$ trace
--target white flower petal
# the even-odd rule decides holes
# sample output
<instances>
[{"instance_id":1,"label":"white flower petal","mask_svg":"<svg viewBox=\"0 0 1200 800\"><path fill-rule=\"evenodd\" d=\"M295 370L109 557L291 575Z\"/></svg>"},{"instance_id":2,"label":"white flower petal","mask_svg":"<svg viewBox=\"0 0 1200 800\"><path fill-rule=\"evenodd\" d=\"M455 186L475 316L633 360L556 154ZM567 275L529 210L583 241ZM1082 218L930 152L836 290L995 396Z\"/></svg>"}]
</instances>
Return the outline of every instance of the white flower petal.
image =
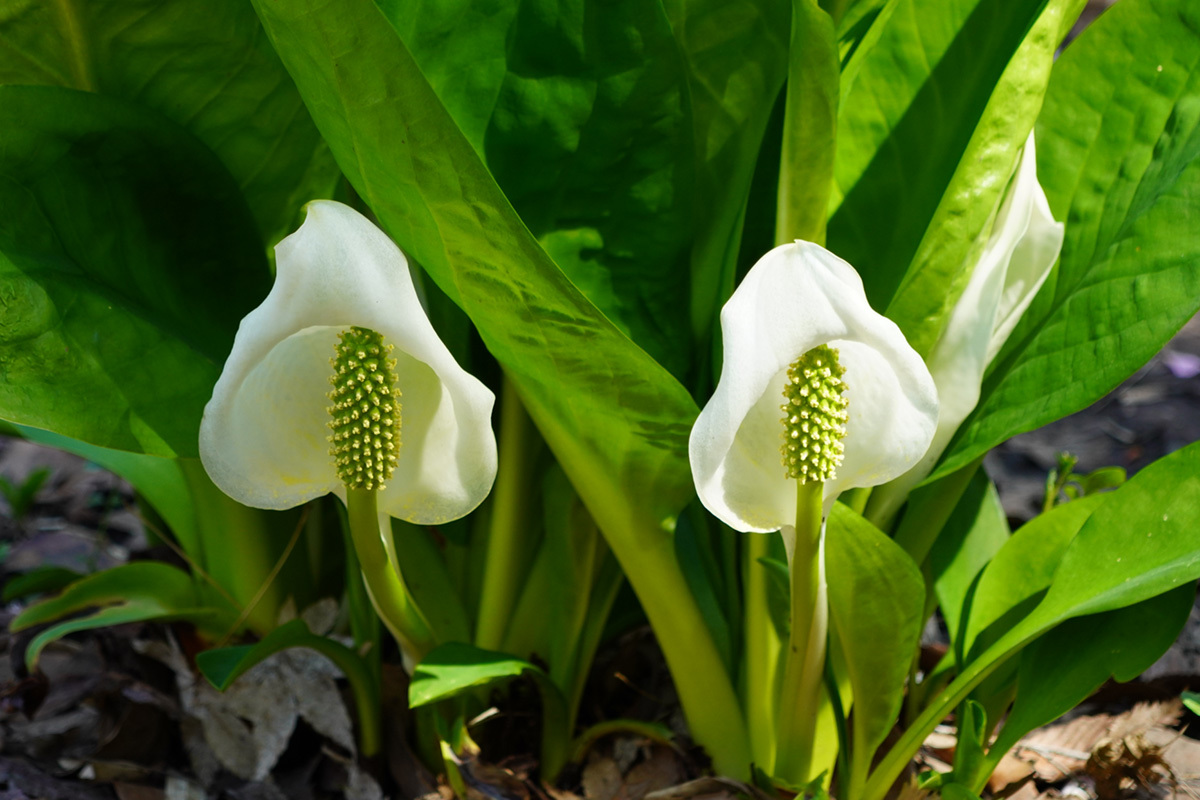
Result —
<instances>
[{"instance_id":1,"label":"white flower petal","mask_svg":"<svg viewBox=\"0 0 1200 800\"><path fill-rule=\"evenodd\" d=\"M992 231L967 284L928 362L938 390L940 405L938 427L932 445L916 467L872 500L874 510L883 516L894 513L912 488L930 473L956 431L978 403L984 373L1047 278L1058 257L1063 242L1064 226L1052 218L1047 199L1037 180L1034 138L1032 132L1026 143L1011 186L994 221Z\"/></svg>"},{"instance_id":2,"label":"white flower petal","mask_svg":"<svg viewBox=\"0 0 1200 800\"><path fill-rule=\"evenodd\" d=\"M941 402L938 432L922 466L927 475L953 435L978 402L984 372L1007 339L1051 271L1063 242L1063 224L1053 221L1044 193L1037 181L1033 134L1029 136L1014 181L994 224L993 231L929 361Z\"/></svg>"},{"instance_id":3,"label":"white flower petal","mask_svg":"<svg viewBox=\"0 0 1200 800\"><path fill-rule=\"evenodd\" d=\"M485 386L461 369L437 336L417 298L404 254L379 229L351 208L328 200L308 203L305 223L276 247L277 279L265 302L243 319L230 355L203 417L200 434L200 455L215 484L232 497L250 506L284 509L332 491L345 494L327 449L330 363L338 333L351 326L374 329L394 346L402 408L401 446L398 468L379 498L380 510L411 522L433 524L458 518L476 507L489 492L496 472L496 447L490 421L494 397Z\"/></svg>"},{"instance_id":4,"label":"white flower petal","mask_svg":"<svg viewBox=\"0 0 1200 800\"><path fill-rule=\"evenodd\" d=\"M844 368L849 417L845 440L846 456L835 477L825 487L828 503L845 489L878 484L900 475L921 457L932 435L937 415L937 397L927 369L895 325L869 307L859 276L851 266L814 243L798 242L770 250L750 271L721 312L725 359L718 387L697 420L690 438L689 453L698 495L709 510L732 527L744 531L771 531L795 522L795 481L787 478L781 459L783 386L788 366L804 353L823 343L838 349Z\"/></svg>"}]
</instances>

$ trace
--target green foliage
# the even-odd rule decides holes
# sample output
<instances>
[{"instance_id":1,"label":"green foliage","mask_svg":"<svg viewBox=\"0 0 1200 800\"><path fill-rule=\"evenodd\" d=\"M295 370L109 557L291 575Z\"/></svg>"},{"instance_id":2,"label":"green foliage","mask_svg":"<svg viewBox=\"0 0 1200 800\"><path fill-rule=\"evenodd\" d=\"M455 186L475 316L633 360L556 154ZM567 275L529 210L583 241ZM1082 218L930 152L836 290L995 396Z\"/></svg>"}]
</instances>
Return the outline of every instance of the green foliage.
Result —
<instances>
[{"instance_id":1,"label":"green foliage","mask_svg":"<svg viewBox=\"0 0 1200 800\"><path fill-rule=\"evenodd\" d=\"M0 14L5 46L0 53L0 84L48 85L91 92L118 98L166 117L202 141L233 176L255 218L261 238L272 244L290 229L303 202L330 194L338 177L337 169L249 5L236 0L62 0L9 4Z\"/></svg>"},{"instance_id":2,"label":"green foliage","mask_svg":"<svg viewBox=\"0 0 1200 800\"><path fill-rule=\"evenodd\" d=\"M690 271L691 321L700 373L697 377L698 394L706 394L719 364L709 364L709 355L716 359L719 348L711 347L718 311L733 290L743 224L757 160L770 158L759 151L772 144L763 139L772 110L788 71L789 31L789 4L772 0L669 0L664 3L685 67L688 83L694 147L695 183Z\"/></svg>"},{"instance_id":3,"label":"green foliage","mask_svg":"<svg viewBox=\"0 0 1200 800\"><path fill-rule=\"evenodd\" d=\"M659 4L630 0L606 4L603 13L595 13L584 0L549 4L522 2L500 6L480 0L456 5L432 0L415 4L386 0L379 4L440 100L528 228L566 276L607 318L680 379L690 369L691 339L680 276L685 271L692 230L693 145L683 64L666 16Z\"/></svg>"},{"instance_id":4,"label":"green foliage","mask_svg":"<svg viewBox=\"0 0 1200 800\"><path fill-rule=\"evenodd\" d=\"M506 654L485 650L461 643L451 642L437 647L416 665L409 688L409 706L415 708L463 696L476 690L505 683L523 675L531 678L538 688L542 703L542 771L546 779L552 779L565 763L569 734L567 710L562 694L544 672L536 666Z\"/></svg>"},{"instance_id":5,"label":"green foliage","mask_svg":"<svg viewBox=\"0 0 1200 800\"><path fill-rule=\"evenodd\" d=\"M1043 511L1048 511L1058 502L1066 502L1117 487L1127 479L1126 471L1120 467L1104 467L1082 475L1073 471L1078 459L1074 455L1067 453L1059 453L1057 457L1057 466L1048 473L1046 483L1046 491L1043 503Z\"/></svg>"},{"instance_id":6,"label":"green foliage","mask_svg":"<svg viewBox=\"0 0 1200 800\"><path fill-rule=\"evenodd\" d=\"M865 794L871 800L881 797L928 732L977 685L1032 641L1065 622L1078 617L1125 608L1173 590L1200 577L1200 551L1190 533L1200 521L1200 507L1193 500L1200 488L1200 442L1155 462L1113 493L1094 496L1104 502L1093 512L1065 550L1046 593L1031 611L1020 616L997 640L977 655L909 728L870 777ZM1053 513L1062 513L1089 501L1085 499L1065 505Z\"/></svg>"},{"instance_id":7,"label":"green foliage","mask_svg":"<svg viewBox=\"0 0 1200 800\"><path fill-rule=\"evenodd\" d=\"M49 644L70 633L131 622L184 620L195 624L202 633L216 637L233 630L237 622L235 610L230 606L205 605L201 599L196 584L189 575L169 565L155 562L136 562L84 577L71 584L58 596L44 600L26 609L13 620L9 629L15 632L46 623L54 623L31 639L25 654L26 665L33 670L42 651ZM87 612L64 621L57 621L78 612Z\"/></svg>"},{"instance_id":8,"label":"green foliage","mask_svg":"<svg viewBox=\"0 0 1200 800\"><path fill-rule=\"evenodd\" d=\"M51 475L49 468L42 468L30 472L23 481L16 483L9 481L6 477L0 476L0 491L8 505L12 520L19 521L24 518L32 508L37 493Z\"/></svg>"},{"instance_id":9,"label":"green foliage","mask_svg":"<svg viewBox=\"0 0 1200 800\"><path fill-rule=\"evenodd\" d=\"M1187 220L1200 189L1200 70L1195 69L1200 50L1195 31L1200 22L1200 10L1193 4L1171 0L1132 0L1115 6L1073 42L1056 64L1037 129L1039 174L1055 218L1068 222L1060 263L992 364L978 404L949 447L936 475L947 473L1012 435L1038 427L1094 402L1147 361L1200 308L1200 240Z\"/></svg>"},{"instance_id":10,"label":"green foliage","mask_svg":"<svg viewBox=\"0 0 1200 800\"><path fill-rule=\"evenodd\" d=\"M159 455L196 455L199 418L240 319L266 291L270 277L245 200L220 163L190 135L158 116L113 99L59 88L2 86L0 90L0 211L8 222L0 233L0 288L8 308L0 332L0 408L6 418L104 446Z\"/></svg>"},{"instance_id":11,"label":"green foliage","mask_svg":"<svg viewBox=\"0 0 1200 800\"><path fill-rule=\"evenodd\" d=\"M986 760L978 764L975 773L958 775L959 779L980 791L1002 757L1028 732L1052 721L1073 708L1111 678L1121 682L1133 680L1162 656L1176 638L1189 616L1195 597L1195 587L1187 585L1129 606L1069 620L1021 652L1015 702L997 738L992 744Z\"/></svg>"},{"instance_id":12,"label":"green foliage","mask_svg":"<svg viewBox=\"0 0 1200 800\"><path fill-rule=\"evenodd\" d=\"M850 800L857 800L875 753L893 727L898 716L914 650L918 644L924 620L925 583L916 564L896 543L846 506L836 503L828 521L826 552L829 587L829 608L833 634L837 637L845 662L854 699L851 717L852 743L850 754L850 773L840 795Z\"/></svg>"},{"instance_id":13,"label":"green foliage","mask_svg":"<svg viewBox=\"0 0 1200 800\"><path fill-rule=\"evenodd\" d=\"M826 213L834 181L834 163L839 97L839 67L834 21L814 0L795 0L792 4L792 16L789 77L786 89L786 104L779 181L779 199L777 211L776 242L782 244L797 239L821 243L825 240Z\"/></svg>"},{"instance_id":14,"label":"green foliage","mask_svg":"<svg viewBox=\"0 0 1200 800\"><path fill-rule=\"evenodd\" d=\"M83 576L79 573L65 568L53 566L45 566L10 578L5 582L2 598L5 603L32 595L58 592Z\"/></svg>"},{"instance_id":15,"label":"green foliage","mask_svg":"<svg viewBox=\"0 0 1200 800\"><path fill-rule=\"evenodd\" d=\"M274 512L247 508L224 495L213 485L197 458L168 458L102 447L49 431L18 425L15 433L29 441L70 452L119 475L135 487L144 511L149 507L168 530L160 530L147 520L151 534L174 537L190 565L216 585L202 584L201 591L218 603L223 594L245 607L253 604L246 621L249 627L263 634L276 625L281 607L288 598L303 608L338 585L329 575L340 567L336 558L328 558L329 545L323 542L319 522L320 508L304 532L310 546L294 550L273 581L264 587L302 519L296 512Z\"/></svg>"},{"instance_id":16,"label":"green foliage","mask_svg":"<svg viewBox=\"0 0 1200 800\"><path fill-rule=\"evenodd\" d=\"M963 626L967 621L980 573L1006 544L1010 535L1008 524L996 488L981 469L976 472L955 508L929 558L930 577L957 656L961 659L964 652Z\"/></svg>"},{"instance_id":17,"label":"green foliage","mask_svg":"<svg viewBox=\"0 0 1200 800\"><path fill-rule=\"evenodd\" d=\"M960 167L988 180L983 187L987 196L970 209L971 221L954 233L956 249L964 253L994 210L1001 190L993 181L1006 182L1038 107L1034 104L1008 129L992 132L1002 150L981 169L965 161L978 125L988 111L988 103L1046 0L944 0L940 2L897 0L886 5L843 70L838 123L838 149L827 246L858 268L874 308L888 308L906 276L944 196L967 190L963 173L961 188L951 183ZM937 263L935 273L941 278L929 300L941 304L946 294L946 279L959 273L962 258ZM925 323L925 313L906 310L898 322L909 336ZM917 350L926 353L933 341L926 341ZM939 228L932 235L950 236Z\"/></svg>"},{"instance_id":18,"label":"green foliage","mask_svg":"<svg viewBox=\"0 0 1200 800\"><path fill-rule=\"evenodd\" d=\"M226 690L236 679L258 664L277 653L290 648L307 648L327 657L346 675L355 696L361 734L362 754L369 757L378 753L381 733L381 712L379 687L366 660L353 650L327 637L313 634L302 619L296 619L277 627L255 644L215 648L199 653L196 658L197 667L213 686L222 691Z\"/></svg>"},{"instance_id":19,"label":"green foliage","mask_svg":"<svg viewBox=\"0 0 1200 800\"><path fill-rule=\"evenodd\" d=\"M968 102L986 98L986 104L969 134L970 138L941 197L899 287L887 307L887 314L901 326L913 347L922 354L930 353L970 276L969 265L976 263L1026 140L1040 109L1057 48L1084 6L1083 0L1044 0L1040 3L1003 3L1009 26L1031 10L1030 26L987 96L986 79L973 87L976 94ZM965 33L986 18L998 4L980 3L961 31ZM959 78L948 73L944 78L931 78L940 89L944 79L955 92ZM934 72L935 76L946 62L955 63L955 42ZM968 70L987 65L987 60L971 57ZM938 168L945 155L935 153L930 156ZM962 136L965 131L962 127L953 136Z\"/></svg>"}]
</instances>

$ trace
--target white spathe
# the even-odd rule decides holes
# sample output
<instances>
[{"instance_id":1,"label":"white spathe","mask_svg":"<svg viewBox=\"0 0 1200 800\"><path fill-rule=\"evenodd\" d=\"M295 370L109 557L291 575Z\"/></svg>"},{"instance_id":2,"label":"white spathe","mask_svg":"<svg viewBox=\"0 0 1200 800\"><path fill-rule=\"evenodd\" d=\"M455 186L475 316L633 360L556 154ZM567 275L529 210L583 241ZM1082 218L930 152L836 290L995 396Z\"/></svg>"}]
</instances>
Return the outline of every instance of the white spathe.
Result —
<instances>
[{"instance_id":1,"label":"white spathe","mask_svg":"<svg viewBox=\"0 0 1200 800\"><path fill-rule=\"evenodd\" d=\"M856 487L875 486L903 474L922 458L934 433L938 412L937 391L925 365L895 324L871 309L858 274L849 264L818 245L800 241L773 249L754 265L722 310L723 366L717 388L693 426L688 449L698 497L713 514L740 532L769 532L795 523L797 483L787 477L780 451L783 440L783 388L788 366L810 349L825 343L839 351L848 405L844 460L835 477L825 484L826 513L839 492Z\"/></svg>"},{"instance_id":2,"label":"white spathe","mask_svg":"<svg viewBox=\"0 0 1200 800\"><path fill-rule=\"evenodd\" d=\"M931 447L916 467L873 500L881 514L894 514L911 489L928 476L958 428L978 403L985 370L999 352L1050 273L1059 256L1064 238L1064 224L1053 219L1046 196L1037 180L1034 135L1029 134L1010 187L999 210L986 243L941 336L927 360L939 394L940 408L937 430Z\"/></svg>"},{"instance_id":3,"label":"white spathe","mask_svg":"<svg viewBox=\"0 0 1200 800\"><path fill-rule=\"evenodd\" d=\"M998 213L990 237L969 280L928 362L942 401L937 436L929 454L935 461L956 429L977 404L984 372L1005 342L1047 278L1060 253L1064 237L1064 224L1054 221L1045 195L1037 180L1034 136L1030 133L1010 189Z\"/></svg>"},{"instance_id":4,"label":"white spathe","mask_svg":"<svg viewBox=\"0 0 1200 800\"><path fill-rule=\"evenodd\" d=\"M276 246L276 282L264 302L244 318L200 425L199 448L202 461L213 482L232 498L255 508L286 509L331 492L345 498L345 487L337 475L327 440L331 361L339 332L352 326L374 329L393 345L402 407L401 445L398 466L377 499L380 512L415 523L436 524L459 518L474 509L490 492L497 468L496 444L490 421L495 395L460 367L436 334L417 297L405 255L382 231L351 207L323 199L307 204L304 224Z\"/></svg>"}]
</instances>

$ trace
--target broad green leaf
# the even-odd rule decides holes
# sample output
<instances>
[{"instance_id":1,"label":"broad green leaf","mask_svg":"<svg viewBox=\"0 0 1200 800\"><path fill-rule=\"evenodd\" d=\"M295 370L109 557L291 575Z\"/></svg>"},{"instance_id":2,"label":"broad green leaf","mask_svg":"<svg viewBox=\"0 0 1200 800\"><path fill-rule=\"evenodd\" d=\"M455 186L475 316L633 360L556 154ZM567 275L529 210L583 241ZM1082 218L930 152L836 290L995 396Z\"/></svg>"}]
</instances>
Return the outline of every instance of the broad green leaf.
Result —
<instances>
[{"instance_id":1,"label":"broad green leaf","mask_svg":"<svg viewBox=\"0 0 1200 800\"><path fill-rule=\"evenodd\" d=\"M1007 542L989 561L974 592L961 648L968 660L979 653L1019 620L1023 610L1028 610L1029 603L1037 602L1051 582L1066 549L1088 518L1106 497L1094 496L1062 505L1038 516L1018 529ZM981 640L981 635L990 628L987 636Z\"/></svg>"},{"instance_id":2,"label":"broad green leaf","mask_svg":"<svg viewBox=\"0 0 1200 800\"><path fill-rule=\"evenodd\" d=\"M831 202L826 246L859 269L873 308L886 308L894 296L959 165L986 110L990 97L1046 0L900 0L877 17L868 41L860 45L844 69L839 113L834 195ZM1029 130L1010 132L1019 147ZM1007 181L1010 165L1000 181ZM982 208L985 219L991 208Z\"/></svg>"},{"instance_id":3,"label":"broad green leaf","mask_svg":"<svg viewBox=\"0 0 1200 800\"><path fill-rule=\"evenodd\" d=\"M1187 585L1127 607L1069 620L1031 644L1021 652L1016 701L985 761L975 776L959 776L963 781L979 786L984 782L1003 756L1027 733L1056 719L1079 704L1111 677L1119 682L1131 681L1146 670L1170 647L1188 618L1195 598L1195 587Z\"/></svg>"},{"instance_id":4,"label":"broad green leaf","mask_svg":"<svg viewBox=\"0 0 1200 800\"><path fill-rule=\"evenodd\" d=\"M783 244L799 239L823 244L825 240L827 209L833 187L840 73L834 20L813 0L792 0L790 55L777 206L776 243Z\"/></svg>"},{"instance_id":5,"label":"broad green leaf","mask_svg":"<svg viewBox=\"0 0 1200 800\"><path fill-rule=\"evenodd\" d=\"M202 606L193 578L175 567L157 562L133 562L85 577L71 584L59 595L29 607L14 619L9 628L14 632L45 623L51 623L78 612L95 609L89 613L55 624L38 634L30 643L25 656L26 664L33 670L44 647L69 633L137 621L158 620L184 620L192 622L206 635L224 634L236 624L236 615L230 606Z\"/></svg>"},{"instance_id":6,"label":"broad green leaf","mask_svg":"<svg viewBox=\"0 0 1200 800\"><path fill-rule=\"evenodd\" d=\"M169 527L178 540L183 550L193 558L200 559L203 553L195 507L184 475L177 460L97 446L50 431L20 425L19 432L23 438L36 443L73 453L124 478L135 488L141 499L148 503Z\"/></svg>"},{"instance_id":7,"label":"broad green leaf","mask_svg":"<svg viewBox=\"0 0 1200 800\"><path fill-rule=\"evenodd\" d=\"M983 246L987 243L993 219L1018 162L1018 158L1042 106L1056 50L1084 6L1084 0L1048 0L996 84L898 290L886 313L901 327L913 348L924 355L931 352L971 275Z\"/></svg>"},{"instance_id":8,"label":"broad green leaf","mask_svg":"<svg viewBox=\"0 0 1200 800\"><path fill-rule=\"evenodd\" d=\"M668 0L664 4L687 69L695 150L694 236L691 255L691 325L701 366L707 362L704 343L711 341L720 308L733 290L747 200L769 117L787 75L790 25L789 3L770 0ZM710 388L702 378L699 391L706 393Z\"/></svg>"},{"instance_id":9,"label":"broad green leaf","mask_svg":"<svg viewBox=\"0 0 1200 800\"><path fill-rule=\"evenodd\" d=\"M736 700L723 668L683 671L683 658L721 663L675 560L668 525L693 492L686 454L687 435L698 410L689 395L671 375L619 331L559 270L522 223L422 75L408 50L371 1L351 0L334 8L318 0L281 4L258 2L257 11L345 174L398 244L414 257L475 323L483 340L517 388L534 421L609 541L664 641L694 733L712 750L721 768L744 774L749 759L736 751L746 747Z\"/></svg>"},{"instance_id":10,"label":"broad green leaf","mask_svg":"<svg viewBox=\"0 0 1200 800\"><path fill-rule=\"evenodd\" d=\"M958 712L960 717L957 721L957 741L955 747L953 769L951 778L953 782L968 786L972 783L972 777L977 774L985 760L985 743L988 738L988 718L985 708L975 701L968 698L960 707Z\"/></svg>"},{"instance_id":11,"label":"broad green leaf","mask_svg":"<svg viewBox=\"0 0 1200 800\"><path fill-rule=\"evenodd\" d=\"M525 228L424 80L408 52L373 5L357 1L325 18L303 2L290 9L264 5L258 7L335 153L347 169L348 177L401 247L416 257L444 291L469 313L487 345L519 387L523 400L579 490L609 504L589 503L594 510L661 521L677 512L692 490L686 463L686 438L697 408L680 385L612 325L562 274Z\"/></svg>"},{"instance_id":12,"label":"broad green leaf","mask_svg":"<svg viewBox=\"0 0 1200 800\"><path fill-rule=\"evenodd\" d=\"M866 800L879 800L930 731L981 682L1033 640L1069 619L1131 606L1200 579L1200 544L1193 533L1200 524L1200 457L1200 443L1195 443L1152 464L1118 489L1104 496L1104 502L1088 519L1068 547L1041 602L963 670L959 677L933 701L888 753L867 782Z\"/></svg>"},{"instance_id":13,"label":"broad green leaf","mask_svg":"<svg viewBox=\"0 0 1200 800\"><path fill-rule=\"evenodd\" d=\"M412 709L458 696L476 689L511 680L528 673L532 676L541 675L544 679L546 674L536 666L507 654L485 650L463 643L454 642L441 645L429 653L415 668L409 688L409 704Z\"/></svg>"},{"instance_id":14,"label":"broad green leaf","mask_svg":"<svg viewBox=\"0 0 1200 800\"><path fill-rule=\"evenodd\" d=\"M416 665L409 688L409 707L415 708L462 695L473 690L507 682L523 675L530 677L538 687L542 703L542 768L552 780L564 763L569 747L568 715L563 695L544 672L536 666L506 654L481 649L464 643L451 642L438 646Z\"/></svg>"},{"instance_id":15,"label":"broad green leaf","mask_svg":"<svg viewBox=\"0 0 1200 800\"><path fill-rule=\"evenodd\" d=\"M1037 131L1039 175L1055 218L1067 221L1061 260L991 366L977 407L952 442L936 476L974 458L1010 436L1041 426L1096 401L1149 359L1200 308L1200 235L1192 221L1200 189L1200 108L1200 7L1187 0L1126 0L1101 17L1072 44L1056 64Z\"/></svg>"},{"instance_id":16,"label":"broad green leaf","mask_svg":"<svg viewBox=\"0 0 1200 800\"><path fill-rule=\"evenodd\" d=\"M1005 545L1010 533L997 491L985 472L981 470L976 472L930 553L929 568L937 598L956 653L960 660L963 652L963 626L972 603L976 578L992 558Z\"/></svg>"},{"instance_id":17,"label":"broad green leaf","mask_svg":"<svg viewBox=\"0 0 1200 800\"><path fill-rule=\"evenodd\" d=\"M1193 444L1148 466L1124 486L1108 495L1106 501L1090 516L1065 553L1046 596L1033 615L1037 619L1064 619L1124 607L1167 591L1200 575L1200 543L1193 534L1200 520L1200 444Z\"/></svg>"},{"instance_id":18,"label":"broad green leaf","mask_svg":"<svg viewBox=\"0 0 1200 800\"><path fill-rule=\"evenodd\" d=\"M209 649L196 655L196 665L215 688L223 692L239 677L258 664L280 651L291 648L307 648L325 656L341 670L349 682L359 716L361 750L368 757L378 753L381 733L381 703L377 682L366 659L350 648L330 638L313 634L303 619L296 619L277 627L255 644Z\"/></svg>"},{"instance_id":19,"label":"broad green leaf","mask_svg":"<svg viewBox=\"0 0 1200 800\"><path fill-rule=\"evenodd\" d=\"M33 0L6 4L0 10L0 84L51 85L95 92L125 99L165 115L203 141L235 177L254 214L263 238L272 243L289 231L301 206L311 198L329 196L338 177L338 170L249 5L239 0Z\"/></svg>"},{"instance_id":20,"label":"broad green leaf","mask_svg":"<svg viewBox=\"0 0 1200 800\"><path fill-rule=\"evenodd\" d=\"M471 628L462 598L455 590L443 556L438 547L432 531L426 526L413 524L393 518L391 522L393 545L403 572L404 583L430 627L437 641L469 640Z\"/></svg>"},{"instance_id":21,"label":"broad green leaf","mask_svg":"<svg viewBox=\"0 0 1200 800\"><path fill-rule=\"evenodd\" d=\"M676 376L682 377L691 363L685 286L679 282L687 263L694 192L692 129L683 64L661 5L638 0L598 3L587 0L547 3L530 0L498 5L490 0L464 2L380 0L381 6L445 107L486 165L519 215L564 273L608 318Z\"/></svg>"},{"instance_id":22,"label":"broad green leaf","mask_svg":"<svg viewBox=\"0 0 1200 800\"><path fill-rule=\"evenodd\" d=\"M363 658L346 646L330 638L312 633L303 619L295 619L278 627L255 644L216 648L203 651L196 656L196 665L213 686L223 692L236 680L256 665L277 653L290 648L307 648L326 656L351 679L364 679L369 683L369 673Z\"/></svg>"},{"instance_id":23,"label":"broad green leaf","mask_svg":"<svg viewBox=\"0 0 1200 800\"><path fill-rule=\"evenodd\" d=\"M0 213L7 222L0 230L0 293L6 309L0 335L0 415L18 423L51 430L101 446L167 456L196 454L198 423L240 320L269 289L269 275L257 232L238 189L215 157L185 132L165 120L117 100L60 88L0 86Z\"/></svg>"},{"instance_id":24,"label":"broad green leaf","mask_svg":"<svg viewBox=\"0 0 1200 800\"><path fill-rule=\"evenodd\" d=\"M914 649L918 645L923 619L925 585L918 567L900 546L845 505L835 504L827 524L826 553L830 619L844 655L853 695L851 773L843 792L847 800L858 800L873 754L893 727L898 716Z\"/></svg>"},{"instance_id":25,"label":"broad green leaf","mask_svg":"<svg viewBox=\"0 0 1200 800\"><path fill-rule=\"evenodd\" d=\"M140 503L150 506L170 531L153 530L158 535L174 535L187 559L217 586L206 583L202 589L204 599L226 593L245 606L254 605L247 620L248 627L260 632L270 631L278 621L280 608L289 599L302 608L337 588L322 580L325 564L319 543L294 549L277 574L273 571L300 521L299 512L252 509L237 503L216 488L197 458L173 459L100 447L45 430L20 425L18 434L30 441L72 452L128 480L137 492ZM274 581L266 588L262 587L274 573ZM237 558L229 558L229 552L237 552Z\"/></svg>"},{"instance_id":26,"label":"broad green leaf","mask_svg":"<svg viewBox=\"0 0 1200 800\"><path fill-rule=\"evenodd\" d=\"M2 599L5 603L36 594L44 594L60 591L73 582L83 577L80 573L62 567L52 566L43 566L26 573L10 577L4 584Z\"/></svg>"}]
</instances>

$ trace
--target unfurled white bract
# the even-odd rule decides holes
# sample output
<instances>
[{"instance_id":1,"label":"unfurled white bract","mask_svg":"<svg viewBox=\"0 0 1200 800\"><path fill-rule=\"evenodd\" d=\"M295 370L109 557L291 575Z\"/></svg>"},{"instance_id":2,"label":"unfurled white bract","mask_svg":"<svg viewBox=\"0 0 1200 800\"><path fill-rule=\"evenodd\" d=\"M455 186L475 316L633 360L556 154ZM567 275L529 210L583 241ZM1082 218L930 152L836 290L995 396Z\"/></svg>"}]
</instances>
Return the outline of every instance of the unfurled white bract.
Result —
<instances>
[{"instance_id":1,"label":"unfurled white bract","mask_svg":"<svg viewBox=\"0 0 1200 800\"><path fill-rule=\"evenodd\" d=\"M1064 224L1053 219L1045 194L1037 180L1034 135L1029 135L1011 184L994 221L988 240L980 253L963 292L950 315L945 328L927 361L939 393L940 408L937 429L932 445L919 463L878 497L878 512L885 517L895 512L911 489L928 476L958 428L978 403L985 371L1007 340L1050 273L1059 256L1064 238Z\"/></svg>"},{"instance_id":2,"label":"unfurled white bract","mask_svg":"<svg viewBox=\"0 0 1200 800\"><path fill-rule=\"evenodd\" d=\"M437 335L419 302L404 254L382 231L353 209L330 200L308 203L303 226L276 245L276 282L264 302L244 318L200 426L200 457L213 482L232 498L255 508L285 509L331 492L345 498L345 489L330 452L331 363L341 332L354 327L377 331L391 350L403 413L402 443L393 472L378 496L379 511L413 523L436 524L459 518L474 509L490 491L497 469L496 444L490 421L495 395L460 367Z\"/></svg>"},{"instance_id":3,"label":"unfurled white bract","mask_svg":"<svg viewBox=\"0 0 1200 800\"><path fill-rule=\"evenodd\" d=\"M784 430L780 407L789 366L808 351L825 344L838 352L847 405L843 457L834 477L825 483L826 510L840 492L851 488L878 485L905 473L924 455L934 433L938 411L937 394L927 368L896 325L870 308L859 275L849 264L818 245L800 241L773 249L755 264L722 310L723 365L718 387L693 426L688 449L698 497L713 514L738 531L768 532L792 525L796 515L796 484L782 464L780 451Z\"/></svg>"}]
</instances>

